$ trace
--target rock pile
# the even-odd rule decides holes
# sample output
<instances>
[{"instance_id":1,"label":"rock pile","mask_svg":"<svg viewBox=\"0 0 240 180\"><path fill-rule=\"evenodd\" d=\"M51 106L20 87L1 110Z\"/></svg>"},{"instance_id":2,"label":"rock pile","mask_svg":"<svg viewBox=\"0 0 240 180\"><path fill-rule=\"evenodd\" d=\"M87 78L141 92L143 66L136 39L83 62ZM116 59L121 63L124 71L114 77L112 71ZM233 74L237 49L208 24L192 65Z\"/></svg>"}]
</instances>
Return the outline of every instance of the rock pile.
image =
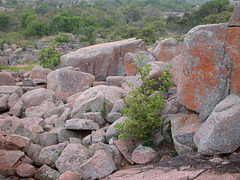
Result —
<instances>
[{"instance_id":1,"label":"rock pile","mask_svg":"<svg viewBox=\"0 0 240 180\"><path fill-rule=\"evenodd\" d=\"M171 179L239 179L240 135L240 88L238 84L239 68L239 59L238 55L240 38L237 19L240 6L238 6L229 24L199 26L193 29L188 33L183 46L183 52L179 56L178 44L173 39L165 40L154 48L155 55L151 56L143 46L142 41L133 39L87 47L61 57L62 65L73 65L53 71L37 66L29 73L25 73L22 77L22 82L14 83L21 77L0 72L0 179L13 178L17 179L32 178L39 180L74 179ZM180 156L174 158L164 157L159 161L159 153L153 149L142 145L132 139L120 140L114 126L118 123L124 123L129 119L123 116L122 111L125 107L124 98L130 90L129 82L140 88L142 83L135 74L136 70L130 64L137 61L133 52L137 49L148 58L141 65L149 63L153 65L149 76L156 78L161 76L161 70L168 64L172 65L173 82L177 87L171 88L164 94L166 102L165 108L162 113L165 118L161 128L155 132L152 141L158 146L165 140L173 142L177 151ZM132 165L136 164L141 165L154 162L154 165L143 166L117 171L127 164ZM164 58L166 54L172 53L169 59L159 61L162 53ZM212 158L211 155L221 155L228 153L227 157ZM122 77L122 69L128 75ZM171 50L167 52L167 46L171 46ZM223 173L217 175L213 173L221 171ZM231 171L226 174L226 169ZM211 38L211 43L207 40Z\"/></svg>"}]
</instances>

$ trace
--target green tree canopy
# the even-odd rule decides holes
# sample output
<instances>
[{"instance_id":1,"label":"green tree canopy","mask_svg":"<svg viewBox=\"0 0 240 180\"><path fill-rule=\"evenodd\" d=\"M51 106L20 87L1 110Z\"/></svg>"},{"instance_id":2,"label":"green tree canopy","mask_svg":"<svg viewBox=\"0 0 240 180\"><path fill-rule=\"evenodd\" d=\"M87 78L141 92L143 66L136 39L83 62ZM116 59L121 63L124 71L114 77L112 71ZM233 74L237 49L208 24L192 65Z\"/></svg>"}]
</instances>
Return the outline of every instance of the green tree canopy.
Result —
<instances>
[{"instance_id":1,"label":"green tree canopy","mask_svg":"<svg viewBox=\"0 0 240 180\"><path fill-rule=\"evenodd\" d=\"M26 36L29 37L33 36L37 37L41 37L45 35L47 35L48 31L48 29L44 22L43 21L39 21L35 20L31 22L30 22L27 27L26 32Z\"/></svg>"},{"instance_id":2,"label":"green tree canopy","mask_svg":"<svg viewBox=\"0 0 240 180\"><path fill-rule=\"evenodd\" d=\"M0 30L4 30L4 29L8 28L9 22L9 16L8 16L5 14L0 14Z\"/></svg>"}]
</instances>

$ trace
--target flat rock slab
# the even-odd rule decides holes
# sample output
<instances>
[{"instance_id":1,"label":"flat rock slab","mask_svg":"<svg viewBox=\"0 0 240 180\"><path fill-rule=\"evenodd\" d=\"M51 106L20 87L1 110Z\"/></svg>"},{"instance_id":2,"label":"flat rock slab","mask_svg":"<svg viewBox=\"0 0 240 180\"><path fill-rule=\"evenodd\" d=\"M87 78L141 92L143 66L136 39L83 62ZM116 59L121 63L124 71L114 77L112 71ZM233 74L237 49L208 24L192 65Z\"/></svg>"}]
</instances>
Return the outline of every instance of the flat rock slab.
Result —
<instances>
[{"instance_id":1,"label":"flat rock slab","mask_svg":"<svg viewBox=\"0 0 240 180\"><path fill-rule=\"evenodd\" d=\"M70 119L72 120L67 120L65 126L66 129L73 130L94 130L99 129L99 124L96 123L91 120L83 119Z\"/></svg>"}]
</instances>

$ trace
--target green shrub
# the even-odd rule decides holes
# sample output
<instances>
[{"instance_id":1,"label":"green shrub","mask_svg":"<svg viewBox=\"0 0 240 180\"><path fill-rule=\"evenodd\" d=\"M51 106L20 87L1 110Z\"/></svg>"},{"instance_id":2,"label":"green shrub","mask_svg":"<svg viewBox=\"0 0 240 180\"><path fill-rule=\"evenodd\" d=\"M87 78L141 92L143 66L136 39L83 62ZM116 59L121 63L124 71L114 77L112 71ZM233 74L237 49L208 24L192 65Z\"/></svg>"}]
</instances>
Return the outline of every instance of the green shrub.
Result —
<instances>
[{"instance_id":1,"label":"green shrub","mask_svg":"<svg viewBox=\"0 0 240 180\"><path fill-rule=\"evenodd\" d=\"M133 89L130 93L125 99L127 107L123 110L124 116L127 116L129 120L125 121L125 123L120 124L120 123L115 126L116 131L120 134L121 139L133 138L138 140L150 138L152 136L152 132L160 127L163 120L161 113L162 109L164 108L165 102L160 92L166 90L166 86L172 86L172 83L168 80L172 77L168 70L164 70L164 75L159 79L163 81L161 86L159 87L159 91L155 91L150 87L157 83L153 80L150 80L148 77L151 70L151 65L146 65L142 67L137 66L137 72L140 76L140 77L143 82L142 87L140 88ZM144 57L140 57L137 55L139 65L143 61Z\"/></svg>"},{"instance_id":2,"label":"green shrub","mask_svg":"<svg viewBox=\"0 0 240 180\"><path fill-rule=\"evenodd\" d=\"M54 40L56 43L66 43L71 42L71 39L69 35L65 33L58 33Z\"/></svg>"},{"instance_id":3,"label":"green shrub","mask_svg":"<svg viewBox=\"0 0 240 180\"><path fill-rule=\"evenodd\" d=\"M59 66L60 62L60 56L63 54L61 54L57 51L55 46L54 45L52 46L47 47L49 48L43 49L39 52L39 56L38 60L40 64L41 65L46 68L55 69L58 64Z\"/></svg>"}]
</instances>

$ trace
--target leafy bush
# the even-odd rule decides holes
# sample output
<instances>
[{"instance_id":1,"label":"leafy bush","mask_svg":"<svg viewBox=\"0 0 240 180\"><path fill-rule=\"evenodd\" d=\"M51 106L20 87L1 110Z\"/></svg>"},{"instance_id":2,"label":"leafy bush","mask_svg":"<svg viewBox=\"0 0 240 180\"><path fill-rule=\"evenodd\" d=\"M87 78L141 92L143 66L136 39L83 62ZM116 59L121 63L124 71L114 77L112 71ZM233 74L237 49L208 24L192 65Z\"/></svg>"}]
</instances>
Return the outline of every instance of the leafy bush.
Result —
<instances>
[{"instance_id":1,"label":"leafy bush","mask_svg":"<svg viewBox=\"0 0 240 180\"><path fill-rule=\"evenodd\" d=\"M54 40L55 40L56 43L66 43L71 42L71 39L69 35L65 33L58 33Z\"/></svg>"},{"instance_id":2,"label":"leafy bush","mask_svg":"<svg viewBox=\"0 0 240 180\"><path fill-rule=\"evenodd\" d=\"M127 108L123 110L124 115L128 117L129 120L122 124L118 124L115 126L116 130L121 136L122 139L132 138L140 140L152 137L151 136L153 131L161 126L161 122L163 121L163 117L161 116L161 112L164 107L165 102L161 94L161 91L165 91L167 86L172 86L172 83L168 80L172 77L170 72L168 70L164 70L164 75L159 79L162 80L162 84L159 88L159 91L155 91L150 87L157 83L153 79L149 79L148 77L151 70L151 65L146 65L142 67L137 66L137 72L140 76L140 77L143 82L142 87L131 91L129 95L125 99L126 104ZM138 60L138 65L143 61L144 57L139 57L137 54Z\"/></svg>"},{"instance_id":3,"label":"leafy bush","mask_svg":"<svg viewBox=\"0 0 240 180\"><path fill-rule=\"evenodd\" d=\"M61 54L57 51L55 46L49 46L48 48L44 49L43 49L39 52L39 56L38 60L40 64L41 65L46 68L55 69L58 64L59 66L60 62L60 56L63 54Z\"/></svg>"}]
</instances>

